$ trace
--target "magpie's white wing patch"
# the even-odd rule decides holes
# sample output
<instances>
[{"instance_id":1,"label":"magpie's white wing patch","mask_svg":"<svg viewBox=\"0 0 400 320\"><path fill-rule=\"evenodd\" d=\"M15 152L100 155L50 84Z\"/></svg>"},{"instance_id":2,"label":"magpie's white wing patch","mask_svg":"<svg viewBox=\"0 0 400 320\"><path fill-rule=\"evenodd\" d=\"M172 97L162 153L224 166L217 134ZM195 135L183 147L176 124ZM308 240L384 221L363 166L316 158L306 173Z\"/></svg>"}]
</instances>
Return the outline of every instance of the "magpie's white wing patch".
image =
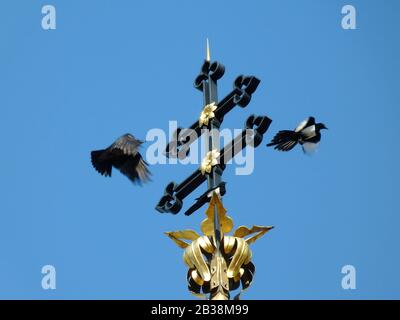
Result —
<instances>
[{"instance_id":1,"label":"magpie's white wing patch","mask_svg":"<svg viewBox=\"0 0 400 320\"><path fill-rule=\"evenodd\" d=\"M308 117L308 118L301 122L300 123L294 131L295 132L299 132L303 130L304 128L315 125L315 118L313 117Z\"/></svg>"},{"instance_id":2,"label":"magpie's white wing patch","mask_svg":"<svg viewBox=\"0 0 400 320\"><path fill-rule=\"evenodd\" d=\"M303 136L307 138L311 138L315 136L316 134L316 130L315 125L313 125L308 127L307 127L301 131L301 133Z\"/></svg>"},{"instance_id":3,"label":"magpie's white wing patch","mask_svg":"<svg viewBox=\"0 0 400 320\"><path fill-rule=\"evenodd\" d=\"M303 121L296 127L294 131L296 132L300 132L301 131L308 126L316 125L315 124L315 118L313 117L309 117Z\"/></svg>"},{"instance_id":4,"label":"magpie's white wing patch","mask_svg":"<svg viewBox=\"0 0 400 320\"><path fill-rule=\"evenodd\" d=\"M295 131L296 132L300 132L303 128L304 130L304 128L308 122L309 119L308 118L304 120L295 128L294 132Z\"/></svg>"},{"instance_id":5,"label":"magpie's white wing patch","mask_svg":"<svg viewBox=\"0 0 400 320\"><path fill-rule=\"evenodd\" d=\"M318 149L319 143L315 143L307 142L305 143L303 143L302 148L304 153L310 155L312 154Z\"/></svg>"}]
</instances>

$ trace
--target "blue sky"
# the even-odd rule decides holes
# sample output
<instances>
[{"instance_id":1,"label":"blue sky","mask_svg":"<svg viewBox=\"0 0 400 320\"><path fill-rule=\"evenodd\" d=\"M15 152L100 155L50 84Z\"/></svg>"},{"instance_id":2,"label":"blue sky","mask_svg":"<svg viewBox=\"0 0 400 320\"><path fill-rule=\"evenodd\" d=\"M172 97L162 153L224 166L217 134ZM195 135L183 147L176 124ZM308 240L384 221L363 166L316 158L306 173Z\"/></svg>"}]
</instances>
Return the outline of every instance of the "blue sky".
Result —
<instances>
[{"instance_id":1,"label":"blue sky","mask_svg":"<svg viewBox=\"0 0 400 320\"><path fill-rule=\"evenodd\" d=\"M267 115L274 120L262 145L255 152L255 170L251 176L234 176L234 166L227 167L223 177L228 183L224 204L237 225L274 225L275 229L252 246L256 274L253 284L242 298L249 299L309 299L400 298L399 215L400 156L397 137L400 95L399 1L338 1L334 0L214 1L11 1L0 3L0 137L1 141L0 206L0 298L77 299L192 299L186 288L186 267L182 260L182 250L174 245L162 232L189 228L199 230L204 210L192 216L161 214L153 210L166 184L173 180L179 182L196 169L196 165L153 165L153 182L139 189L116 171L111 179L104 179L92 169L89 156L91 150L105 147L121 134L130 132L143 139L150 128L168 129L168 120L177 120L181 126L189 125L198 117L202 104L201 93L192 87L203 61L206 36L211 40L212 58L225 64L226 72L219 84L220 99L231 90L232 82L239 74L253 74L263 80L247 109L234 109L223 123L223 127L240 128L251 113ZM263 146L279 130L292 128L310 114L329 126L317 153L311 157L305 156L299 148L286 154L276 152ZM44 31L41 27L41 7L46 4L55 5L57 12L57 30ZM357 10L357 30L342 30L341 25L341 7L351 3ZM341 268L349 263L357 269L357 290L343 290ZM41 268L48 264L54 265L57 272L57 290L43 290ZM206 186L184 202L187 207Z\"/></svg>"}]
</instances>

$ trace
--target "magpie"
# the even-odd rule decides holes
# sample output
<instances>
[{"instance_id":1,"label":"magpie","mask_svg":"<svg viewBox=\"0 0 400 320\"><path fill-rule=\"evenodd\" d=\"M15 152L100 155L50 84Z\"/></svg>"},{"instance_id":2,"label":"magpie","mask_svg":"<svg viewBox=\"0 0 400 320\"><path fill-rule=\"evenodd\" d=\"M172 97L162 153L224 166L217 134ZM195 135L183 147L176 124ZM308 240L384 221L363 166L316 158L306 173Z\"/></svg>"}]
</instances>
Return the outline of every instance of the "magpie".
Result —
<instances>
[{"instance_id":1,"label":"magpie","mask_svg":"<svg viewBox=\"0 0 400 320\"><path fill-rule=\"evenodd\" d=\"M314 151L318 144L321 138L320 130L328 128L322 123L315 123L315 117L309 117L300 123L293 131L289 130L285 130L279 131L267 146L275 146L274 150L275 149L281 151L289 151L293 149L298 143L302 146L304 153L310 153Z\"/></svg>"},{"instance_id":2,"label":"magpie","mask_svg":"<svg viewBox=\"0 0 400 320\"><path fill-rule=\"evenodd\" d=\"M138 150L143 141L138 140L131 134L128 133L118 138L113 144L111 144L108 148L91 152L91 161L94 168L102 175L107 177L111 177L112 167L117 169L134 183L139 185L143 182L149 181L151 173L148 169L148 165L141 155Z\"/></svg>"}]
</instances>

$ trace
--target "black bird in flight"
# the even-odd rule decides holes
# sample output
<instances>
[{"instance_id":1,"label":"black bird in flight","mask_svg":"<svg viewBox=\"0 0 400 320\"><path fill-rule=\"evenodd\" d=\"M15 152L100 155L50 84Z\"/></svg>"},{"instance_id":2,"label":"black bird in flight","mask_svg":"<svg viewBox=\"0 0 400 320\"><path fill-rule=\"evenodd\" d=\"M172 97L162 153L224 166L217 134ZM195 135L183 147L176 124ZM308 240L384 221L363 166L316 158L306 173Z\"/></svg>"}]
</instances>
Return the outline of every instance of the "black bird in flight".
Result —
<instances>
[{"instance_id":1,"label":"black bird in flight","mask_svg":"<svg viewBox=\"0 0 400 320\"><path fill-rule=\"evenodd\" d=\"M274 150L275 149L281 151L289 151L295 147L299 143L302 147L304 152L307 153L313 152L318 144L321 138L320 130L328 128L322 123L315 123L315 117L310 117L303 121L296 127L294 131L288 130L283 130L278 132L269 144L267 144L268 147L275 146Z\"/></svg>"},{"instance_id":2,"label":"black bird in flight","mask_svg":"<svg viewBox=\"0 0 400 320\"><path fill-rule=\"evenodd\" d=\"M140 184L149 181L151 173L148 169L148 165L142 157L138 150L143 141L137 140L132 134L125 134L116 140L112 145L105 149L91 152L91 159L93 167L102 175L111 177L112 167L117 169L134 183Z\"/></svg>"}]
</instances>

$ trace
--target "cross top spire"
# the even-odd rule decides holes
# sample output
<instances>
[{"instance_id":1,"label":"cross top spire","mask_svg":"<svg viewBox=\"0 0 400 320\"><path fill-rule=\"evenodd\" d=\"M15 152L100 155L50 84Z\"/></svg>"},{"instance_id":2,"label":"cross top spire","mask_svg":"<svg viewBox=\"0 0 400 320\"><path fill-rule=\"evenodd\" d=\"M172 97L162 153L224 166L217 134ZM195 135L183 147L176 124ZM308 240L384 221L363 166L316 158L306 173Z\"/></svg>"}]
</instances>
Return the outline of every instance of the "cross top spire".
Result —
<instances>
[{"instance_id":1,"label":"cross top spire","mask_svg":"<svg viewBox=\"0 0 400 320\"><path fill-rule=\"evenodd\" d=\"M209 40L207 37L206 42L206 61L210 62L211 58L210 57L210 51Z\"/></svg>"}]
</instances>

